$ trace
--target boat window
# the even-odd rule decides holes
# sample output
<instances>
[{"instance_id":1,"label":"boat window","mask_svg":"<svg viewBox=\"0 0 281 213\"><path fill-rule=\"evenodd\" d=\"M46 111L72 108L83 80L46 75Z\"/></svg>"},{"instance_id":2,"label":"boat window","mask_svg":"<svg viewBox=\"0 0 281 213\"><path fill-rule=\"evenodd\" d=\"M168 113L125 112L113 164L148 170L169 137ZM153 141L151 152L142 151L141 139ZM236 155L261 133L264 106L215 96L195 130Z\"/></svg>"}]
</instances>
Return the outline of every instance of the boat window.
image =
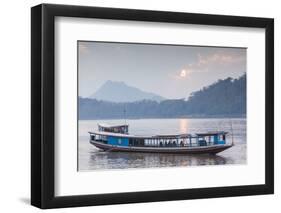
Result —
<instances>
[{"instance_id":1,"label":"boat window","mask_svg":"<svg viewBox=\"0 0 281 213\"><path fill-rule=\"evenodd\" d=\"M180 146L184 146L184 144L183 140L181 140L180 145Z\"/></svg>"},{"instance_id":2,"label":"boat window","mask_svg":"<svg viewBox=\"0 0 281 213\"><path fill-rule=\"evenodd\" d=\"M122 144L122 141L120 137L118 140L118 144Z\"/></svg>"},{"instance_id":3,"label":"boat window","mask_svg":"<svg viewBox=\"0 0 281 213\"><path fill-rule=\"evenodd\" d=\"M129 138L129 145L134 146L144 146L145 144L145 139L143 138ZM146 142L147 143L149 143L147 139Z\"/></svg>"}]
</instances>

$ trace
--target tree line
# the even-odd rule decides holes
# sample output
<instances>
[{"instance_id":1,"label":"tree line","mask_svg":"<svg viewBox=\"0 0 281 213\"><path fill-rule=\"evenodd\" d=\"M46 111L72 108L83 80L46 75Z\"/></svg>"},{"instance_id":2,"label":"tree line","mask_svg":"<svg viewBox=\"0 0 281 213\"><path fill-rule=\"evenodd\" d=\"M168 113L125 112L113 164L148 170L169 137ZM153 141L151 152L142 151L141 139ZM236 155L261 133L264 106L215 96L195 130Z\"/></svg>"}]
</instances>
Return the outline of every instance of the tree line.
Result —
<instances>
[{"instance_id":1,"label":"tree line","mask_svg":"<svg viewBox=\"0 0 281 213\"><path fill-rule=\"evenodd\" d=\"M219 80L211 85L200 90L192 93L188 99L189 100L179 99L170 99L159 102L151 100L145 100L127 103L118 103L86 98L79 97L79 120L96 119L123 119L124 117L133 119L144 118L170 118L193 117L244 117L246 114L246 73L237 79L229 78L223 80Z\"/></svg>"}]
</instances>

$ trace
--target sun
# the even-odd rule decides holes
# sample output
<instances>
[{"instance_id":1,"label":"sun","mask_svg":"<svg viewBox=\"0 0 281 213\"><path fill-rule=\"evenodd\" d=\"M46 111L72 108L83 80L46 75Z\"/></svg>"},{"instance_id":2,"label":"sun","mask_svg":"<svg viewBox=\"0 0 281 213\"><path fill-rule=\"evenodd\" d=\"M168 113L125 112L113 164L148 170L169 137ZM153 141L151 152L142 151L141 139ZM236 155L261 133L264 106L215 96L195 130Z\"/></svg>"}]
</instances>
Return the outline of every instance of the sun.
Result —
<instances>
[{"instance_id":1,"label":"sun","mask_svg":"<svg viewBox=\"0 0 281 213\"><path fill-rule=\"evenodd\" d=\"M187 73L186 70L182 69L184 70L181 70L180 75L180 77L185 78Z\"/></svg>"}]
</instances>

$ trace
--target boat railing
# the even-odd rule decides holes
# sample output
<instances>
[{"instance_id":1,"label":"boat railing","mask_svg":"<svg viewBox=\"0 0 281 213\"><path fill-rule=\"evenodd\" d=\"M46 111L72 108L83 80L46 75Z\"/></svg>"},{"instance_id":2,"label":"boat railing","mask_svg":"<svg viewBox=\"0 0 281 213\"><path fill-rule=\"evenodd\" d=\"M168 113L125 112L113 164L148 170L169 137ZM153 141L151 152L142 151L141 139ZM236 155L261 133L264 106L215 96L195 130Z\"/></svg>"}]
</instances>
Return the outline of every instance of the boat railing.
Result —
<instances>
[{"instance_id":1,"label":"boat railing","mask_svg":"<svg viewBox=\"0 0 281 213\"><path fill-rule=\"evenodd\" d=\"M145 143L144 145L140 145L140 146L151 147L194 147L205 146L209 146L216 145L216 143L214 142L200 142L184 143L161 143L161 142L157 144L153 144ZM134 146L136 146L135 144Z\"/></svg>"}]
</instances>

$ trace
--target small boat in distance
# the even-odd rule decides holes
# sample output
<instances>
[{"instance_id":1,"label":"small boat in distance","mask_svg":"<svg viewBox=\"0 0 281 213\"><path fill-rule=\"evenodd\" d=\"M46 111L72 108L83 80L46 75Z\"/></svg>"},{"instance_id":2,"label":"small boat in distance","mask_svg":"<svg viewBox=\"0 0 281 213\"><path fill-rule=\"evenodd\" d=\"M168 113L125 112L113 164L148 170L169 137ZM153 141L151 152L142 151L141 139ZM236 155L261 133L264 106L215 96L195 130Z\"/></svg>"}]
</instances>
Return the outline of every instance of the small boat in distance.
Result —
<instances>
[{"instance_id":1,"label":"small boat in distance","mask_svg":"<svg viewBox=\"0 0 281 213\"><path fill-rule=\"evenodd\" d=\"M188 134L166 135L142 136L130 135L128 130L129 128L128 124L122 125L117 125L113 126L105 124L98 124L98 131L94 132L89 132L90 136L90 143L96 147L104 151L117 152L137 152L160 153L171 153L194 154L216 154L225 150L233 146L233 141L230 145L226 143L226 136L228 133L224 131L208 132L204 133Z\"/></svg>"}]
</instances>

